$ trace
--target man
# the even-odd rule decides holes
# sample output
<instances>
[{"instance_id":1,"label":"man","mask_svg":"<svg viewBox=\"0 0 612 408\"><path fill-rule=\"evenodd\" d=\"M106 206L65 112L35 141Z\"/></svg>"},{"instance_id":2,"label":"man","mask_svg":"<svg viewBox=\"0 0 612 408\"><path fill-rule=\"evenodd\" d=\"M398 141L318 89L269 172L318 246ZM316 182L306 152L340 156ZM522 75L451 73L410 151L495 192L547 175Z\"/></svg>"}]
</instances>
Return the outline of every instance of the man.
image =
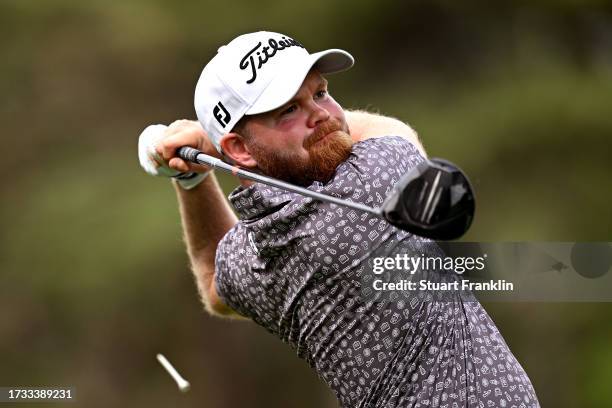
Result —
<instances>
[{"instance_id":1,"label":"man","mask_svg":"<svg viewBox=\"0 0 612 408\"><path fill-rule=\"evenodd\" d=\"M196 86L195 107L200 122L178 121L167 127L157 125L145 129L139 141L140 164L151 174L174 177L189 256L203 302L210 313L248 317L291 345L335 392L342 407L485 407L539 407L533 386L485 311L474 298L458 294L439 301L419 294L373 300L365 295L372 273L373 257L441 252L435 243L397 229L378 218L245 180L228 198L241 219L237 221L209 169L185 162L176 156L177 147L188 145L243 167L319 191L376 207L403 174L424 160L424 151L411 128L396 120L360 112L345 112L329 93L324 75L350 68L354 59L342 49L310 54L293 38L276 33L259 32L240 36L221 49L205 68ZM457 274L437 271L419 271L430 280L453 282Z\"/></svg>"}]
</instances>

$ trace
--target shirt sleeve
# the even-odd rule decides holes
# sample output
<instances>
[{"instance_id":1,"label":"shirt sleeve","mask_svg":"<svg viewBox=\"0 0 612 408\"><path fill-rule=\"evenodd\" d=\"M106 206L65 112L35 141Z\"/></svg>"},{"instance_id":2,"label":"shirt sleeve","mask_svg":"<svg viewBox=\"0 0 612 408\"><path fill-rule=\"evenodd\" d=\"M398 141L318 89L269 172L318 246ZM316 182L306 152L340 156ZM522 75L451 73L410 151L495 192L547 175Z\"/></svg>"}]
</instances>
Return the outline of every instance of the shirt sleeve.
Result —
<instances>
[{"instance_id":1,"label":"shirt sleeve","mask_svg":"<svg viewBox=\"0 0 612 408\"><path fill-rule=\"evenodd\" d=\"M414 144L402 137L398 136L386 136L384 137L367 139L355 145L354 152L355 159L354 164L364 172L370 173L375 172L374 176L380 175L386 169L393 169L395 173L402 175L409 171L423 161L424 158Z\"/></svg>"},{"instance_id":2,"label":"shirt sleeve","mask_svg":"<svg viewBox=\"0 0 612 408\"><path fill-rule=\"evenodd\" d=\"M218 294L225 304L243 316L250 318L255 322L273 333L277 333L279 317L284 311L284 294L288 291L284 288L289 284L284 277L287 273L282 267L287 264L285 259L281 262L278 254L270 253L262 256L254 239L253 234L243 222L239 222L227 233L218 245L215 262L215 283ZM281 252L292 254L292 250L286 248Z\"/></svg>"},{"instance_id":3,"label":"shirt sleeve","mask_svg":"<svg viewBox=\"0 0 612 408\"><path fill-rule=\"evenodd\" d=\"M215 283L217 292L219 296L227 306L244 316L249 316L248 312L241 304L239 293L236 286L245 284L245 280L247 276L246 264L243 259L244 257L244 243L241 238L245 235L238 232L242 225L238 222L223 238L219 243L217 248L215 262Z\"/></svg>"},{"instance_id":4,"label":"shirt sleeve","mask_svg":"<svg viewBox=\"0 0 612 408\"><path fill-rule=\"evenodd\" d=\"M382 205L386 197L403 175L425 160L417 148L408 140L399 136L386 136L384 137L367 139L354 145L352 153L349 159L338 167L334 181L328 184L325 190L329 194L373 207L378 207Z\"/></svg>"}]
</instances>

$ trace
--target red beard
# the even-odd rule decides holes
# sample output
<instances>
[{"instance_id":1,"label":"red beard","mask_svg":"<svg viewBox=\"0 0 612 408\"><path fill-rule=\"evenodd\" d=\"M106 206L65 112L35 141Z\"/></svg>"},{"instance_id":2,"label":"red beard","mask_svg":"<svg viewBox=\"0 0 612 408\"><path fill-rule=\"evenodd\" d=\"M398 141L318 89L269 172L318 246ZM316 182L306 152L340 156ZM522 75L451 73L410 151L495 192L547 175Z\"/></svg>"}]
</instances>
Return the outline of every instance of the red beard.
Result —
<instances>
[{"instance_id":1,"label":"red beard","mask_svg":"<svg viewBox=\"0 0 612 408\"><path fill-rule=\"evenodd\" d=\"M305 139L304 146L308 153L308 158L304 159L297 154L282 152L270 152L264 147L259 145L255 142L251 142L249 148L253 156L258 163L258 168L266 175L299 185L306 186L315 181L326 183L331 179L338 165L349 158L353 142L347 128L343 128L342 123L338 120L332 118L316 127L312 135Z\"/></svg>"}]
</instances>

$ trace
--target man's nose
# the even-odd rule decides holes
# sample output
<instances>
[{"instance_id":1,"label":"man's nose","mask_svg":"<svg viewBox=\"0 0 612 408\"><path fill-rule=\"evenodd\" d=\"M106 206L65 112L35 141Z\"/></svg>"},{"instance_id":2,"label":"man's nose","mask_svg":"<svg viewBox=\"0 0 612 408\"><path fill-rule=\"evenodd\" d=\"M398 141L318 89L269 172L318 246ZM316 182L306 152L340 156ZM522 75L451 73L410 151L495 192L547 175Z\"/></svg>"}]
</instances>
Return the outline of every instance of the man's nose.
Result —
<instances>
[{"instance_id":1,"label":"man's nose","mask_svg":"<svg viewBox=\"0 0 612 408\"><path fill-rule=\"evenodd\" d=\"M313 102L311 108L312 110L309 116L308 122L308 126L312 128L316 127L318 125L323 122L327 121L330 117L329 112L324 108L315 102Z\"/></svg>"}]
</instances>

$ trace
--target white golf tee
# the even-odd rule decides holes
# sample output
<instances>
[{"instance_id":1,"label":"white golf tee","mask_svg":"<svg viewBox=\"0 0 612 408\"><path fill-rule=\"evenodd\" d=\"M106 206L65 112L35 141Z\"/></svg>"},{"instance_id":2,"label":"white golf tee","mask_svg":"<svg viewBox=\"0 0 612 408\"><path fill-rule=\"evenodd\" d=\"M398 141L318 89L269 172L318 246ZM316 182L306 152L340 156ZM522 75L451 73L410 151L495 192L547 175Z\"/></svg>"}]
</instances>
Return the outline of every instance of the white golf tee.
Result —
<instances>
[{"instance_id":1,"label":"white golf tee","mask_svg":"<svg viewBox=\"0 0 612 408\"><path fill-rule=\"evenodd\" d=\"M163 354L157 354L157 359L175 381L177 384L181 392L185 392L189 390L190 386L190 383L182 377L170 363Z\"/></svg>"}]
</instances>

